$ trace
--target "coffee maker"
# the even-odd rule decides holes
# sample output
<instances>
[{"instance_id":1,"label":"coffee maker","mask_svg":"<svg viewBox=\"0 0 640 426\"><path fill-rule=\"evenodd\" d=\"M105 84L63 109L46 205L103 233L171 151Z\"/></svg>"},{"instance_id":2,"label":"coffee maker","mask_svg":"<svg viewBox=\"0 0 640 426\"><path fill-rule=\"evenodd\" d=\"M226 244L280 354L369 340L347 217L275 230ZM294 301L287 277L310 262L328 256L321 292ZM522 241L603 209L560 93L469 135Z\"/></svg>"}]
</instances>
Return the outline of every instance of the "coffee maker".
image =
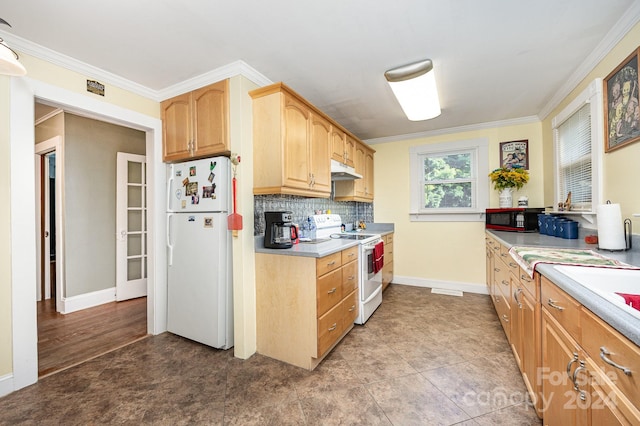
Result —
<instances>
[{"instance_id":1,"label":"coffee maker","mask_svg":"<svg viewBox=\"0 0 640 426\"><path fill-rule=\"evenodd\" d=\"M292 223L292 212L286 211L276 211L274 212L265 212L265 229L264 248L282 249L291 248L293 244L293 240L297 239L297 232L295 227Z\"/></svg>"}]
</instances>

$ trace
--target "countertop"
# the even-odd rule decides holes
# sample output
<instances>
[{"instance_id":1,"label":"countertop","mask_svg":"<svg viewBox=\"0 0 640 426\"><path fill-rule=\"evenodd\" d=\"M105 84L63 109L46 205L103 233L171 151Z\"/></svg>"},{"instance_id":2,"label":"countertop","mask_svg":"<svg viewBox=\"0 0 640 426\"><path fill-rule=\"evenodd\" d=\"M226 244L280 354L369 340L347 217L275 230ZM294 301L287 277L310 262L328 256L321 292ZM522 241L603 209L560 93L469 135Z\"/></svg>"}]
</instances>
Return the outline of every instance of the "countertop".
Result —
<instances>
[{"instance_id":1,"label":"countertop","mask_svg":"<svg viewBox=\"0 0 640 426\"><path fill-rule=\"evenodd\" d=\"M536 270L546 277L588 309L637 345L640 346L640 320L629 313L617 308L614 304L588 289L555 269L553 264L538 264ZM612 252L597 249L596 245L585 243L583 237L571 240L533 233L522 233L486 230L506 247L518 246L562 248L590 249L604 256L609 257L634 266L640 266L640 258L639 239L635 235L632 242L632 250L621 252Z\"/></svg>"},{"instance_id":2,"label":"countertop","mask_svg":"<svg viewBox=\"0 0 640 426\"><path fill-rule=\"evenodd\" d=\"M327 241L317 243L301 242L288 249L272 249L264 247L264 235L255 236L255 253L262 253L293 256L314 257L323 257L359 244L357 240L339 239L330 239ZM394 224L390 223L371 223L366 225L367 227L362 233L376 233L381 235L385 235L394 232Z\"/></svg>"}]
</instances>

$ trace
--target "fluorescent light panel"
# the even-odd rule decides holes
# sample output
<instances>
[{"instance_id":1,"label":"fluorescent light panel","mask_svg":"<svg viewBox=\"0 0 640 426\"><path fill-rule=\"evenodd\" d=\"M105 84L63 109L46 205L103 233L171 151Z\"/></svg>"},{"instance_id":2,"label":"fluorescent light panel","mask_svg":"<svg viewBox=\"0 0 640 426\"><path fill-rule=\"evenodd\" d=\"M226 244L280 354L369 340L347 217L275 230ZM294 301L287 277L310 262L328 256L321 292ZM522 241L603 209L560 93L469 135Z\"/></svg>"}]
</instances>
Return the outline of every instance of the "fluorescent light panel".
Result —
<instances>
[{"instance_id":1,"label":"fluorescent light panel","mask_svg":"<svg viewBox=\"0 0 640 426\"><path fill-rule=\"evenodd\" d=\"M434 74L432 61L428 59L390 70L385 73L385 77L408 119L412 121L420 121L430 119L438 116L441 112L436 84Z\"/></svg>"}]
</instances>

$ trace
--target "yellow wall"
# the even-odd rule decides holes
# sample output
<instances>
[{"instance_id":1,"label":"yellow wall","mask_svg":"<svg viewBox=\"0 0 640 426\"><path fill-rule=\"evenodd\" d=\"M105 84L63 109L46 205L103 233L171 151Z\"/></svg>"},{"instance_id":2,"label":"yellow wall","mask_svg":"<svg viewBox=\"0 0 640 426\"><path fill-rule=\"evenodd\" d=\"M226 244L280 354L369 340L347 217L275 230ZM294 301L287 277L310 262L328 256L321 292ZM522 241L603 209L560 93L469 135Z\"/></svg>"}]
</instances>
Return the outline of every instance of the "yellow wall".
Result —
<instances>
[{"instance_id":1,"label":"yellow wall","mask_svg":"<svg viewBox=\"0 0 640 426\"><path fill-rule=\"evenodd\" d=\"M395 224L394 249L394 272L397 277L407 277L416 279L463 283L484 286L485 274L484 222L411 222L409 218L410 198L409 190L410 178L410 164L409 147L426 144L483 138L489 139L489 170L499 167L499 142L529 139L530 181L524 188L514 193L514 200L523 195L529 196L529 206L543 206L542 140L541 123L527 124L474 131L379 144L375 144L374 185L375 196L374 215L376 222L391 222ZM498 196L497 191L490 189L490 206L498 207Z\"/></svg>"},{"instance_id":2,"label":"yellow wall","mask_svg":"<svg viewBox=\"0 0 640 426\"><path fill-rule=\"evenodd\" d=\"M604 141L601 147L604 158L604 183L603 200L610 200L615 203L620 203L623 218L631 217L632 213L640 213L640 191L638 184L640 180L640 168L638 164L640 157L640 141L608 153L604 153ZM552 177L553 143L551 120L596 78L604 78L614 69L630 54L640 46L640 24L637 24L605 57L594 69L548 117L543 122L545 173ZM545 197L550 206L553 201L553 178L545 182ZM637 232L640 227L640 220L637 218L632 220Z\"/></svg>"},{"instance_id":3,"label":"yellow wall","mask_svg":"<svg viewBox=\"0 0 640 426\"><path fill-rule=\"evenodd\" d=\"M10 204L3 201L0 205L0 377L12 372L12 334L11 327L12 323L11 296L11 259ZM10 101L9 78L4 76L0 76L0 200L10 200L10 155L9 132L9 109Z\"/></svg>"}]
</instances>

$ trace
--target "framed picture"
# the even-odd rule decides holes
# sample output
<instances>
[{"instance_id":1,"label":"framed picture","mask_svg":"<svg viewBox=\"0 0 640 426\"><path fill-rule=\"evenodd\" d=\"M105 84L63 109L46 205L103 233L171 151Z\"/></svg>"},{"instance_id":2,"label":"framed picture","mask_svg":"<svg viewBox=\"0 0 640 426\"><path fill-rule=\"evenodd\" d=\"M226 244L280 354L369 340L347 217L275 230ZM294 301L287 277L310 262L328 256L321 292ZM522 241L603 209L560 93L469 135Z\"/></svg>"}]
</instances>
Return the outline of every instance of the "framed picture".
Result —
<instances>
[{"instance_id":1,"label":"framed picture","mask_svg":"<svg viewBox=\"0 0 640 426\"><path fill-rule=\"evenodd\" d=\"M640 47L630 55L604 79L604 103L605 133L605 153L640 140L640 116L639 95L638 59Z\"/></svg>"},{"instance_id":2,"label":"framed picture","mask_svg":"<svg viewBox=\"0 0 640 426\"><path fill-rule=\"evenodd\" d=\"M528 155L528 140L519 140L515 141L504 142L500 143L500 163L501 167L510 168L518 168L529 169Z\"/></svg>"}]
</instances>

